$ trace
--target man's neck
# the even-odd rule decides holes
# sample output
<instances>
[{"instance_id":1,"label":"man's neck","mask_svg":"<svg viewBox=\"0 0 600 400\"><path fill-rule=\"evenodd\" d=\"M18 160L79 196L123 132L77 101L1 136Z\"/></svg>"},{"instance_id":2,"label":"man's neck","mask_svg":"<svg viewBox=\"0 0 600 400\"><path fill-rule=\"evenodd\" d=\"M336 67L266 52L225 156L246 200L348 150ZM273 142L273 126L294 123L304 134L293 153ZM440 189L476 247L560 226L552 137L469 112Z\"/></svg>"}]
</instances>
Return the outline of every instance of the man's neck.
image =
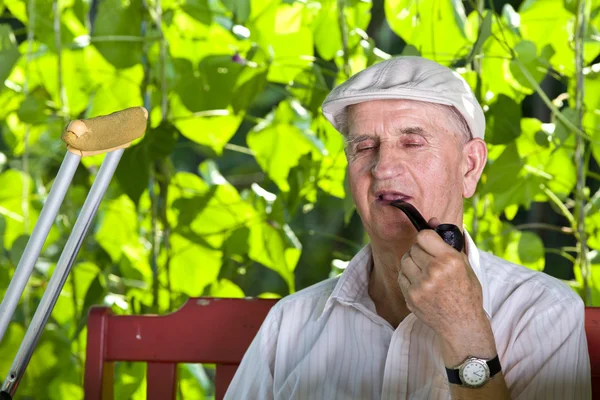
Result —
<instances>
[{"instance_id":1,"label":"man's neck","mask_svg":"<svg viewBox=\"0 0 600 400\"><path fill-rule=\"evenodd\" d=\"M405 300L398 283L398 276L400 265L400 261L404 253L409 248L404 249L398 248L393 250L382 248L373 243L372 244L373 267L370 274L368 290L369 294L375 305L378 315L385 319L395 329L410 312L407 307Z\"/></svg>"}]
</instances>

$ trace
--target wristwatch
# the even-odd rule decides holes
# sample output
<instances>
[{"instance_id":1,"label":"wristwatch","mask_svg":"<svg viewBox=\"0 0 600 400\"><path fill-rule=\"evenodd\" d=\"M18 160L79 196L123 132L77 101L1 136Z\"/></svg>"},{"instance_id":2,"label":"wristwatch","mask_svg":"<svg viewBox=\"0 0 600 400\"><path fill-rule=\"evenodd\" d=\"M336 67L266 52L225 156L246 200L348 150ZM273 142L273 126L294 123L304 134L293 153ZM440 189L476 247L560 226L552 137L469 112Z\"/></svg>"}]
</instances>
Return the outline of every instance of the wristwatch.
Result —
<instances>
[{"instance_id":1,"label":"wristwatch","mask_svg":"<svg viewBox=\"0 0 600 400\"><path fill-rule=\"evenodd\" d=\"M496 374L501 371L501 365L498 356L497 356L490 360L487 360L469 356L464 362L455 369L446 368L448 379L450 383L472 388L477 388L482 386L492 377Z\"/></svg>"}]
</instances>

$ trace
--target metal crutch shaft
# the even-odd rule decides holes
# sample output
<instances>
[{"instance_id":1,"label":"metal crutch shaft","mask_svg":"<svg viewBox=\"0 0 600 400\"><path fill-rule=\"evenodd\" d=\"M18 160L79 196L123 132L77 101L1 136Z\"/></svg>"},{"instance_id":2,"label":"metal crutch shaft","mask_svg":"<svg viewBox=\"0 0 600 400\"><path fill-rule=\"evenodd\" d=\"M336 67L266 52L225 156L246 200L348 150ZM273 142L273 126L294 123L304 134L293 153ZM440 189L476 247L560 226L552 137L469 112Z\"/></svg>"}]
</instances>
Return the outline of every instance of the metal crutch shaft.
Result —
<instances>
[{"instance_id":1,"label":"metal crutch shaft","mask_svg":"<svg viewBox=\"0 0 600 400\"><path fill-rule=\"evenodd\" d=\"M58 262L47 288L35 313L12 365L9 374L2 387L0 396L13 396L28 364L45 325L55 305L91 223L123 153L124 149L119 149L107 155L94 182Z\"/></svg>"},{"instance_id":2,"label":"metal crutch shaft","mask_svg":"<svg viewBox=\"0 0 600 400\"><path fill-rule=\"evenodd\" d=\"M82 157L67 151L59 170L57 176L46 201L43 206L38 220L34 228L31 236L25 248L22 256L16 268L15 272L0 306L0 344L7 329L32 272L50 230L55 220L61 205Z\"/></svg>"}]
</instances>

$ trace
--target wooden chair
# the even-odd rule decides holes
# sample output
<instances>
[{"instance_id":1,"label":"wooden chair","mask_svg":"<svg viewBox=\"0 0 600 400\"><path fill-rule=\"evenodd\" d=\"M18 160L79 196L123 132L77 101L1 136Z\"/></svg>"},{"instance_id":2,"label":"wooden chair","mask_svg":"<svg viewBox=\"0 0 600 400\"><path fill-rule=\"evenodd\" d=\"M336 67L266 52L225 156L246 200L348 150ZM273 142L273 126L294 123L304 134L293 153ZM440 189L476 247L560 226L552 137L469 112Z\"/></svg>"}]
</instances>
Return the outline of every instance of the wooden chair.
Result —
<instances>
[{"instance_id":1,"label":"wooden chair","mask_svg":"<svg viewBox=\"0 0 600 400\"><path fill-rule=\"evenodd\" d=\"M158 316L154 315L132 316L113 315L108 308L95 306L89 312L84 388L86 400L113 400L113 389L114 363L118 361L138 361L147 363L147 399L174 400L176 396L178 363L205 363L216 364L216 399L221 400L247 348L256 334L268 312L277 300L255 299L192 298L182 308L171 314ZM586 331L590 356L594 398L600 398L600 307L594 308L587 307L586 312Z\"/></svg>"},{"instance_id":2,"label":"wooden chair","mask_svg":"<svg viewBox=\"0 0 600 400\"><path fill-rule=\"evenodd\" d=\"M114 364L118 361L138 361L147 363L147 399L168 400L176 398L177 378L177 363L197 363L216 364L215 398L222 399L244 354L276 300L254 299L191 298L175 313L159 316L153 315L131 316L113 315L108 308L95 306L90 309L88 326L84 388L85 400L114 400L113 390Z\"/></svg>"}]
</instances>

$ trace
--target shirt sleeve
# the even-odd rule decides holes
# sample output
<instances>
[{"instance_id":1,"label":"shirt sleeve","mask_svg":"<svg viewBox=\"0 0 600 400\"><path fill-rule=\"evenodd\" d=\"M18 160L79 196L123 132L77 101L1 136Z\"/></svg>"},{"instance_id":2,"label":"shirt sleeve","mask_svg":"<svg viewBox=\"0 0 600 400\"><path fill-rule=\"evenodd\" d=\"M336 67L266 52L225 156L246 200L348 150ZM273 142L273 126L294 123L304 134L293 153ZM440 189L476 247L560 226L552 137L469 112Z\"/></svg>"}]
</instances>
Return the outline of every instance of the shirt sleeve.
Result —
<instances>
[{"instance_id":1,"label":"shirt sleeve","mask_svg":"<svg viewBox=\"0 0 600 400\"><path fill-rule=\"evenodd\" d=\"M280 321L280 314L278 304L276 304L269 312L266 318L245 354L232 380L224 397L224 400L251 399L273 399L273 377L274 365Z\"/></svg>"},{"instance_id":2,"label":"shirt sleeve","mask_svg":"<svg viewBox=\"0 0 600 400\"><path fill-rule=\"evenodd\" d=\"M579 297L573 296L532 317L517 334L509 353L512 353L507 369L503 371L512 399L525 400L535 399L556 400L562 399L585 400L591 399L591 376L589 356L585 331L584 303Z\"/></svg>"}]
</instances>

